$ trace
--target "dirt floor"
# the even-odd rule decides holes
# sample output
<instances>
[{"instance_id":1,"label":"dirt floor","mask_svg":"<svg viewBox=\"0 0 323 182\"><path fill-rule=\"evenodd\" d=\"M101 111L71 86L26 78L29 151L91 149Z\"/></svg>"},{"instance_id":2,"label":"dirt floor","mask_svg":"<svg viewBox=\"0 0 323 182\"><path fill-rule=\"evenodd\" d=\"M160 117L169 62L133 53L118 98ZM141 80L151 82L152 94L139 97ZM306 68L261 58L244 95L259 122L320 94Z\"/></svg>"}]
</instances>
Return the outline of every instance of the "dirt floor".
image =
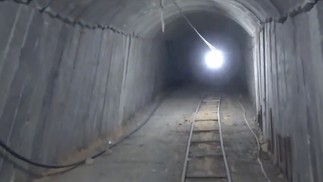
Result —
<instances>
[{"instance_id":1,"label":"dirt floor","mask_svg":"<svg viewBox=\"0 0 323 182\"><path fill-rule=\"evenodd\" d=\"M190 119L205 92L200 89L192 87L186 87L175 91L166 98L159 107L146 125L130 137L114 148L112 152L95 160L93 164L82 166L67 173L49 178L36 181L49 182L179 182L183 168L185 153L190 127ZM233 181L238 182L265 182L265 179L256 160L256 143L252 135L246 125L243 119L243 111L238 103L239 95L225 95L222 100L221 115L224 132L224 142L230 168L232 173ZM268 161L264 161L266 170L272 182L278 182L283 180L278 178L279 174L275 167ZM251 109L251 105L246 99L242 98L241 102L246 106L248 119L253 121L255 116ZM251 125L256 128L254 120Z\"/></svg>"},{"instance_id":2,"label":"dirt floor","mask_svg":"<svg viewBox=\"0 0 323 182\"><path fill-rule=\"evenodd\" d=\"M244 113L240 103L245 107L246 111L246 117L250 124L253 130L258 134L259 129L258 128L255 121L256 114L250 102L245 98L238 95L226 95L222 96L221 111L220 110L222 126L224 131L224 142L228 160L228 164L229 163L233 181L242 182L266 182L266 179L261 171L260 165L257 161L257 144L254 138L246 124L244 120ZM264 165L265 170L269 177L272 182L280 182L285 181L279 177L280 175L279 171L271 162L270 158L265 156L266 155L261 155L261 159Z\"/></svg>"}]
</instances>

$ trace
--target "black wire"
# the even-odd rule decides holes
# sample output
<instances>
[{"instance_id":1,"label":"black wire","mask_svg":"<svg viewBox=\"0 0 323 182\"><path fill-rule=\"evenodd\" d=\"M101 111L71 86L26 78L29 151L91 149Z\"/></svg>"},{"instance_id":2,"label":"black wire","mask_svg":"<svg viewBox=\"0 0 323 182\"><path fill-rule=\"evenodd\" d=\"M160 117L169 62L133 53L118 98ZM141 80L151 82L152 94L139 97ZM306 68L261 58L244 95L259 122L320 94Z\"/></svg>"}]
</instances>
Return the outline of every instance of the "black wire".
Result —
<instances>
[{"instance_id":1,"label":"black wire","mask_svg":"<svg viewBox=\"0 0 323 182\"><path fill-rule=\"evenodd\" d=\"M43 164L36 162L34 162L21 155L14 151L2 141L0 139L0 146L13 156L22 161L32 165L35 166L43 168L54 169L70 168L73 169L81 165L86 163L86 160L84 160L69 164L65 165L51 165ZM153 110L142 124L134 130L127 135L122 138L117 142L108 147L111 149L116 146L123 141L139 130L139 129L147 123L151 117L155 112L160 105L163 99L161 99L157 105ZM108 150L104 150L91 157L91 159L94 159L100 156L106 152ZM169 94L168 92L166 95Z\"/></svg>"},{"instance_id":2,"label":"black wire","mask_svg":"<svg viewBox=\"0 0 323 182\"><path fill-rule=\"evenodd\" d=\"M63 165L51 165L43 164L36 162L34 162L21 155L14 151L2 141L0 139L0 146L8 152L13 156L20 160L32 165L39 167L53 169L57 169L73 167L78 166L84 164L86 160L79 161L71 164ZM107 151L105 150L97 154L90 158L92 158L93 159L98 157Z\"/></svg>"}]
</instances>

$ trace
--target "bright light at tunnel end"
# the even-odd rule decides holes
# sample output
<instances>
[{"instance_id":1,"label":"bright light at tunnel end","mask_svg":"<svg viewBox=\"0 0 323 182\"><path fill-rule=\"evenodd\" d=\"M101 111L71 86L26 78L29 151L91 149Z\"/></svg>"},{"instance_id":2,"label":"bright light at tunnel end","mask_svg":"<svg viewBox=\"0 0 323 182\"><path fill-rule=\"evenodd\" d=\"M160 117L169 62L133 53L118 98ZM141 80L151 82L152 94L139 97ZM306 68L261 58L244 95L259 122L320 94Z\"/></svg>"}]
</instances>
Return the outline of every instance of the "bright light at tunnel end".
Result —
<instances>
[{"instance_id":1,"label":"bright light at tunnel end","mask_svg":"<svg viewBox=\"0 0 323 182\"><path fill-rule=\"evenodd\" d=\"M210 69L220 69L223 65L224 61L223 54L221 50L211 50L213 51L209 51L206 55L205 58L205 62L206 66Z\"/></svg>"}]
</instances>

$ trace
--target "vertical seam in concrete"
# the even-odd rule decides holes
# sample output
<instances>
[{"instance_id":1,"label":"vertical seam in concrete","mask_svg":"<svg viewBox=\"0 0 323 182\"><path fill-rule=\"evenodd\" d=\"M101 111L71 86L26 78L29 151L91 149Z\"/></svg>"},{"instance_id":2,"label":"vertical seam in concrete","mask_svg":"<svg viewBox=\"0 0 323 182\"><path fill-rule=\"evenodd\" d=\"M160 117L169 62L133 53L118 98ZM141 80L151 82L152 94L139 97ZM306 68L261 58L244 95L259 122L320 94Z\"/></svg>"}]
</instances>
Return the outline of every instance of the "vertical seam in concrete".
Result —
<instances>
[{"instance_id":1,"label":"vertical seam in concrete","mask_svg":"<svg viewBox=\"0 0 323 182\"><path fill-rule=\"evenodd\" d=\"M50 61L53 61L48 68L48 74L46 77L47 82L46 82L44 86L44 90L41 102L41 113L38 119L41 123L44 128L41 132L37 132L43 137L40 138L40 142L42 146L41 151L45 150L47 151L43 154L46 154L46 160L48 160L48 156L50 156L48 149L44 143L46 140L44 136L45 131L51 131L50 126L50 115L51 109L53 106L53 98L55 94L56 90L55 88L57 84L57 72L59 72L59 68L61 64L64 49L60 47L58 47L59 43L58 39L57 42L54 44L55 46L52 51L56 51L54 52L57 53L52 56ZM64 35L62 32L64 28L64 24L60 24L57 35L59 40ZM45 38L52 35L45 34L44 35L42 31L41 36L45 36L43 40L47 40ZM47 30L50 28L47 26L41 31ZM49 129L45 129L47 125ZM50 145L46 143L48 147ZM56 57L57 54L60 55ZM35 149L31 149L32 151Z\"/></svg>"},{"instance_id":2,"label":"vertical seam in concrete","mask_svg":"<svg viewBox=\"0 0 323 182\"><path fill-rule=\"evenodd\" d=\"M124 96L125 90L125 89L127 81L127 77L128 67L130 50L131 37L127 37L126 41L122 41L125 42L126 42L125 47L125 54L123 68L123 75L121 89L120 98L119 115L120 121L121 123L124 119L123 118L124 107L126 96L125 94Z\"/></svg>"},{"instance_id":3,"label":"vertical seam in concrete","mask_svg":"<svg viewBox=\"0 0 323 182\"><path fill-rule=\"evenodd\" d=\"M10 145L10 141L12 133L16 120L17 115L19 111L20 106L23 93L25 89L25 87L26 79L24 79L23 85L21 90L19 96L18 102L14 113L14 116L11 123L8 135L6 142L9 146Z\"/></svg>"},{"instance_id":4,"label":"vertical seam in concrete","mask_svg":"<svg viewBox=\"0 0 323 182\"><path fill-rule=\"evenodd\" d=\"M278 90L279 86L278 66L278 53L277 55L278 50L277 45L278 45L277 38L277 25L274 21L275 27L274 31L275 33L275 59L276 81L275 79L276 87L276 93L277 95L275 96L276 102L277 104L279 101L279 96L280 98L279 89ZM274 159L274 163L278 164L278 160L277 156L278 150L276 139L277 140L275 136L274 139L274 149L273 153L276 154ZM276 108L275 111L276 114L279 115L278 107L274 107ZM280 118L278 117L274 118L278 120ZM275 123L273 127L275 130L275 125L276 127ZM276 133L275 131L274 133Z\"/></svg>"},{"instance_id":5,"label":"vertical seam in concrete","mask_svg":"<svg viewBox=\"0 0 323 182\"><path fill-rule=\"evenodd\" d=\"M127 50L129 51L127 51L126 66L126 70L125 74L127 77L128 72L128 68L129 62L131 51L131 47L132 41L130 40L132 40L130 36L129 35L128 41L128 45ZM126 85L127 79L125 79L124 90Z\"/></svg>"},{"instance_id":6,"label":"vertical seam in concrete","mask_svg":"<svg viewBox=\"0 0 323 182\"><path fill-rule=\"evenodd\" d=\"M29 29L30 29L30 25L32 21L34 13L33 11L32 11L27 24L27 26L26 24L27 28L24 35L23 42L21 47L24 47L26 38L28 37ZM2 168L3 162L4 159L2 157L0 160L0 169ZM3 109L1 109L0 112L0 117L3 113ZM21 60L19 56L19 60L18 65L19 63L18 67L19 66L21 61ZM7 141L10 140L10 136L8 136ZM12 130L10 127L10 132L11 134ZM14 123L10 126L12 127L14 124ZM21 55L22 54L18 55L21 56ZM21 53L21 50L20 51ZM20 103L20 100L19 101Z\"/></svg>"},{"instance_id":7,"label":"vertical seam in concrete","mask_svg":"<svg viewBox=\"0 0 323 182\"><path fill-rule=\"evenodd\" d=\"M18 22L21 11L21 6L20 6L16 14L13 26L12 27L10 32L9 39L6 44L3 54L2 59L4 60L6 57L8 53L10 45L9 47L10 43L11 44L13 37L16 27L17 22ZM0 70L1 68L0 74L1 72L3 67L4 61L2 61L0 65Z\"/></svg>"},{"instance_id":8,"label":"vertical seam in concrete","mask_svg":"<svg viewBox=\"0 0 323 182\"><path fill-rule=\"evenodd\" d=\"M292 30L293 46L293 50L296 54L297 52L297 41L295 41L296 39L296 33L295 29ZM300 81L299 74L295 74L296 76L296 82L297 92L299 95L300 91L300 87L299 82ZM296 58L294 65L295 68L294 68L296 72L299 70L297 64L298 66L297 59L299 58ZM291 21L291 22L293 26L295 26L295 22L293 18Z\"/></svg>"},{"instance_id":9,"label":"vertical seam in concrete","mask_svg":"<svg viewBox=\"0 0 323 182\"><path fill-rule=\"evenodd\" d=\"M11 30L10 34L9 38L10 37L6 44L6 45L3 56L2 55L2 60L0 66L0 74L2 71L4 63L5 65L5 60L7 56L11 42L13 38L16 27L17 21L18 23L19 16L21 12L21 8L20 6L16 15L14 24ZM4 100L3 104L0 105L0 116L2 116L3 112L3 107L5 106L5 102ZM26 33L28 32L27 30ZM28 26L29 28L29 25Z\"/></svg>"},{"instance_id":10,"label":"vertical seam in concrete","mask_svg":"<svg viewBox=\"0 0 323 182\"><path fill-rule=\"evenodd\" d=\"M103 106L103 110L102 114L101 127L102 129L103 121L104 123L104 118L106 106L106 99L108 90L107 87L108 89L108 85L110 74L111 66L112 58L112 54L110 54L109 65L108 69L109 68L107 71L108 71L105 87L104 99ZM113 48L113 45L110 45L109 48L109 52L112 52ZM109 34L106 36L110 37L111 35ZM101 136L103 133L103 132L101 129Z\"/></svg>"},{"instance_id":11,"label":"vertical seam in concrete","mask_svg":"<svg viewBox=\"0 0 323 182\"><path fill-rule=\"evenodd\" d=\"M22 46L20 47L24 47L26 42L27 36L27 35L29 32L31 26L30 26L32 22L35 12L33 11L32 10L31 15L29 18L27 25L27 31L26 29L25 34L23 39Z\"/></svg>"},{"instance_id":12,"label":"vertical seam in concrete","mask_svg":"<svg viewBox=\"0 0 323 182\"><path fill-rule=\"evenodd\" d=\"M99 65L101 60L100 59L102 45L103 39L102 40L103 31L102 33L101 31L99 36L101 37L99 43L98 42L99 46L97 47L99 47L97 52L96 55L97 62L95 68L94 80L92 82L90 96L92 103L93 101L93 95L96 83L96 81L98 78L99 73L98 72ZM89 111L90 113L91 108L90 110L91 103L89 103L88 106L89 107L88 110L88 116L84 117L88 120L90 117L91 112L90 114ZM92 120L93 124L90 126L93 126L93 128L90 128L95 130L95 124L96 126L95 120ZM95 104L95 110L94 108L95 112L96 114L97 112L97 104ZM90 130L90 132L93 132L93 130Z\"/></svg>"},{"instance_id":13,"label":"vertical seam in concrete","mask_svg":"<svg viewBox=\"0 0 323 182\"><path fill-rule=\"evenodd\" d=\"M16 121L16 117L18 113L20 107L22 95L25 88L25 84L26 80L24 79L23 85L19 95L18 104L17 102L16 108L14 114L14 116L10 125L9 131L8 135L6 139L6 143L9 147L10 145L10 140L12 133L13 129L13 125L14 126ZM0 169L1 169L3 164L4 158L1 158L0 163ZM7 153L3 152L4 155Z\"/></svg>"},{"instance_id":14,"label":"vertical seam in concrete","mask_svg":"<svg viewBox=\"0 0 323 182\"><path fill-rule=\"evenodd\" d=\"M253 57L252 55L253 61L254 77L254 81L255 85L254 87L256 106L257 109L255 110L259 111L258 94L258 72L257 72L259 56L259 33L257 33L253 39L252 41L253 47L252 52L253 50Z\"/></svg>"}]
</instances>

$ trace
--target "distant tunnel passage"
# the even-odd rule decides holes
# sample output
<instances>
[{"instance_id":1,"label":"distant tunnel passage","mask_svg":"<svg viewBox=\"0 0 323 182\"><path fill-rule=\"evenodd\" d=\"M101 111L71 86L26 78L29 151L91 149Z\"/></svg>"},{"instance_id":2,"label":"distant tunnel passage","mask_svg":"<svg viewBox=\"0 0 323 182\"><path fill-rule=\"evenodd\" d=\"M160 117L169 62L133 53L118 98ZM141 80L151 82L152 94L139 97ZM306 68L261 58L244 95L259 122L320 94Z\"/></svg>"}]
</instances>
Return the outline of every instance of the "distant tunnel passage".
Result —
<instances>
[{"instance_id":1,"label":"distant tunnel passage","mask_svg":"<svg viewBox=\"0 0 323 182\"><path fill-rule=\"evenodd\" d=\"M322 2L318 0L297 0L293 1L237 0L227 1L215 0L30 0L0 0L0 141L14 151L29 160L42 164L58 165L85 159L93 155L94 151L112 141L117 141L136 129L145 120L134 120L138 114L161 98L172 88L193 84L223 92L247 94L252 102L266 146L275 164L279 166L288 181L323 181L323 170L322 119L323 92L322 75L323 65L322 50ZM23 162L9 154L5 149L0 148L0 181L27 181L34 177L30 172L44 173L43 169L39 169ZM213 70L208 68L205 61L209 48L188 25L174 2L178 5L188 19L208 41L223 53L223 64L221 68Z\"/></svg>"}]
</instances>

